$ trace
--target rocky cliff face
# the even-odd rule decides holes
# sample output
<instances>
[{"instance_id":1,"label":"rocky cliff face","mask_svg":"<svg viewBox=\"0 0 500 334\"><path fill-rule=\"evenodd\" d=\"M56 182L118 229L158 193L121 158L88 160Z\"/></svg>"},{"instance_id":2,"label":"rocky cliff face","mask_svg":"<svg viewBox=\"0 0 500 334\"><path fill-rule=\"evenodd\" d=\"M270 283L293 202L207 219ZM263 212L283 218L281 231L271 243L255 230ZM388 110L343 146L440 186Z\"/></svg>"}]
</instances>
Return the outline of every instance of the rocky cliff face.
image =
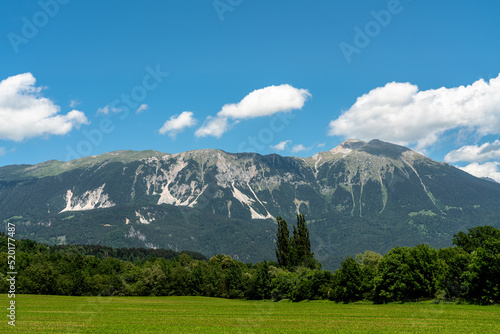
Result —
<instances>
[{"instance_id":1,"label":"rocky cliff face","mask_svg":"<svg viewBox=\"0 0 500 334\"><path fill-rule=\"evenodd\" d=\"M310 224L312 242L318 257L328 265L336 263L346 255L370 249L382 252L396 245L409 245L425 241L440 247L450 241L453 233L474 225L499 223L500 185L476 178L447 164L433 161L404 147L374 140L367 143L357 140L348 140L332 150L319 153L309 158L283 157L278 155L232 154L217 150L201 150L172 154L150 151L120 151L66 162L50 161L34 166L8 166L0 168L0 219L16 221L23 236L47 242L103 243L114 246L155 247L200 251L206 255L223 252L242 260L253 261L273 257L275 229L273 219L280 215L294 223L294 214L303 213Z\"/></svg>"}]
</instances>

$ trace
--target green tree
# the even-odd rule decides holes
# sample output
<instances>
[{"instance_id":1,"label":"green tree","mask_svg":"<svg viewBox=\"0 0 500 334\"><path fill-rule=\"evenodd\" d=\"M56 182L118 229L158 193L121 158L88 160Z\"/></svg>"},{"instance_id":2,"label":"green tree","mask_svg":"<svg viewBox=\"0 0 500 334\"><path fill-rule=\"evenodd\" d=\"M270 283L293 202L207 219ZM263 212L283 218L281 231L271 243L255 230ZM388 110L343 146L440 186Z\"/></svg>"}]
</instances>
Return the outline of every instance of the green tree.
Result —
<instances>
[{"instance_id":1,"label":"green tree","mask_svg":"<svg viewBox=\"0 0 500 334\"><path fill-rule=\"evenodd\" d=\"M297 265L305 262L306 258L310 256L311 252L311 247L309 237L309 232L307 228L304 216L305 215L299 214L297 216L297 227L293 226L293 236L291 240L292 254L293 263Z\"/></svg>"},{"instance_id":2,"label":"green tree","mask_svg":"<svg viewBox=\"0 0 500 334\"><path fill-rule=\"evenodd\" d=\"M308 228L303 214L297 214L297 226L293 226L293 236L290 238L288 227L286 221L280 217L277 217L278 231L277 230L276 254L277 260L279 265L287 268L301 266L307 267L312 269L321 268L321 264L314 258L314 255L311 251L311 246Z\"/></svg>"},{"instance_id":3,"label":"green tree","mask_svg":"<svg viewBox=\"0 0 500 334\"><path fill-rule=\"evenodd\" d=\"M300 282L300 279L297 273L290 272L286 270L283 270L278 272L272 280L273 291L272 292L273 299L276 301L287 298L291 298L294 296L294 292L297 288Z\"/></svg>"},{"instance_id":4,"label":"green tree","mask_svg":"<svg viewBox=\"0 0 500 334\"><path fill-rule=\"evenodd\" d=\"M290 298L292 301L313 300L327 298L333 283L333 274L329 271L314 269L304 267L299 269L297 279L294 287L290 293Z\"/></svg>"},{"instance_id":5,"label":"green tree","mask_svg":"<svg viewBox=\"0 0 500 334\"><path fill-rule=\"evenodd\" d=\"M310 299L328 299L330 293L332 289L334 278L333 279L334 274L330 271L326 270L315 269L310 271L309 279L311 280L310 295Z\"/></svg>"},{"instance_id":6,"label":"green tree","mask_svg":"<svg viewBox=\"0 0 500 334\"><path fill-rule=\"evenodd\" d=\"M256 270L252 277L247 294L250 299L257 299L255 300L263 299L267 299L271 298L272 285L271 278L269 272L269 265L267 261L265 261L256 265Z\"/></svg>"},{"instance_id":7,"label":"green tree","mask_svg":"<svg viewBox=\"0 0 500 334\"><path fill-rule=\"evenodd\" d=\"M293 288L290 292L290 299L295 302L298 302L304 300L308 300L312 299L313 295L312 286L313 283L311 279L313 277L310 273L310 269L307 268L305 271L303 271L296 276L296 280Z\"/></svg>"},{"instance_id":8,"label":"green tree","mask_svg":"<svg viewBox=\"0 0 500 334\"><path fill-rule=\"evenodd\" d=\"M356 257L356 261L360 264L362 268L367 267L369 267L375 270L377 270L378 266L380 262L383 257L381 254L371 251L367 251L363 254L357 254Z\"/></svg>"},{"instance_id":9,"label":"green tree","mask_svg":"<svg viewBox=\"0 0 500 334\"><path fill-rule=\"evenodd\" d=\"M349 256L341 263L341 267L334 273L336 284L332 299L337 302L342 302L347 303L357 301L363 299L363 288L362 283L363 279L361 265Z\"/></svg>"},{"instance_id":10,"label":"green tree","mask_svg":"<svg viewBox=\"0 0 500 334\"><path fill-rule=\"evenodd\" d=\"M189 275L188 286L188 291L190 295L198 296L199 295L204 295L203 286L205 280L205 276L206 268L202 268L202 263L198 261L197 260L192 270Z\"/></svg>"},{"instance_id":11,"label":"green tree","mask_svg":"<svg viewBox=\"0 0 500 334\"><path fill-rule=\"evenodd\" d=\"M168 293L167 288L166 290L167 277L165 273L159 264L153 264L148 262L145 267L142 271L142 276L140 280L136 283L134 291L139 295L148 296L150 295L157 296L167 295Z\"/></svg>"},{"instance_id":12,"label":"green tree","mask_svg":"<svg viewBox=\"0 0 500 334\"><path fill-rule=\"evenodd\" d=\"M88 282L86 268L87 268L86 263L86 259L81 253L77 253L76 255L72 257L70 265L71 271L70 275L72 282L72 288L71 295L80 296L86 294L87 290L86 282Z\"/></svg>"},{"instance_id":13,"label":"green tree","mask_svg":"<svg viewBox=\"0 0 500 334\"><path fill-rule=\"evenodd\" d=\"M285 267L290 266L290 255L291 251L290 238L288 227L286 221L280 217L277 217L276 219L278 226L276 246L276 257L279 265Z\"/></svg>"},{"instance_id":14,"label":"green tree","mask_svg":"<svg viewBox=\"0 0 500 334\"><path fill-rule=\"evenodd\" d=\"M374 300L379 303L395 301L416 301L422 299L430 299L434 297L438 287L439 260L437 256L437 251L431 248L427 245L419 245L412 248L404 247L395 247L380 261L377 276L375 279L375 289Z\"/></svg>"},{"instance_id":15,"label":"green tree","mask_svg":"<svg viewBox=\"0 0 500 334\"><path fill-rule=\"evenodd\" d=\"M377 274L378 267L380 262L383 257L381 254L371 251L367 251L363 254L359 254L356 256L356 260L360 265L362 272L362 283L363 299L368 300L372 300L375 284L375 278Z\"/></svg>"},{"instance_id":16,"label":"green tree","mask_svg":"<svg viewBox=\"0 0 500 334\"><path fill-rule=\"evenodd\" d=\"M453 240L453 244L465 250L466 252L471 253L480 247L481 247L489 240L500 240L500 229L498 229L488 225L484 226L480 226L468 229L468 233L460 232L454 235Z\"/></svg>"},{"instance_id":17,"label":"green tree","mask_svg":"<svg viewBox=\"0 0 500 334\"><path fill-rule=\"evenodd\" d=\"M291 247L291 266L304 266L313 269L322 267L319 263L314 257L314 253L311 252L311 247L309 231L306 223L304 215L298 213L297 218L297 227L293 226L293 236L290 241Z\"/></svg>"},{"instance_id":18,"label":"green tree","mask_svg":"<svg viewBox=\"0 0 500 334\"><path fill-rule=\"evenodd\" d=\"M464 297L463 294L466 288L463 281L463 276L469 266L471 259L471 254L459 247L449 247L438 250L438 256L442 264L442 272L439 284L439 288L443 290L445 299L452 300Z\"/></svg>"},{"instance_id":19,"label":"green tree","mask_svg":"<svg viewBox=\"0 0 500 334\"><path fill-rule=\"evenodd\" d=\"M36 294L54 294L57 278L56 272L51 264L45 261L37 263L30 266L24 270L22 275L20 275L19 288L19 292L25 293Z\"/></svg>"},{"instance_id":20,"label":"green tree","mask_svg":"<svg viewBox=\"0 0 500 334\"><path fill-rule=\"evenodd\" d=\"M466 293L464 293L466 299L475 303L484 304L491 304L500 303L500 240L486 240L482 246L478 248L473 252L470 264L468 270L464 273Z\"/></svg>"},{"instance_id":21,"label":"green tree","mask_svg":"<svg viewBox=\"0 0 500 334\"><path fill-rule=\"evenodd\" d=\"M227 271L225 274L225 280L227 295L227 297L232 298L243 298L244 293L243 292L244 287L243 282L243 273L241 265L239 262L232 260Z\"/></svg>"}]
</instances>

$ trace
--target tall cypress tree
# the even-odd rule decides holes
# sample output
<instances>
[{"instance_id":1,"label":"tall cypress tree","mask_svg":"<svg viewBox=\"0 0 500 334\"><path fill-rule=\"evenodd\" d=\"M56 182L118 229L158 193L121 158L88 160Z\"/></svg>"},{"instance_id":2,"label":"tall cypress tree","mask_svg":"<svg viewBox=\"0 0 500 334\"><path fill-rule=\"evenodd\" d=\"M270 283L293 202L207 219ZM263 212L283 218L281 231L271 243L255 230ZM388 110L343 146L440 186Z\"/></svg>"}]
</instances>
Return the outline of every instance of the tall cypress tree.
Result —
<instances>
[{"instance_id":1,"label":"tall cypress tree","mask_svg":"<svg viewBox=\"0 0 500 334\"><path fill-rule=\"evenodd\" d=\"M289 267L304 266L312 269L321 267L321 265L314 257L314 255L311 251L311 247L309 233L304 215L298 213L297 218L297 226L293 226L293 233L292 237L289 236L289 232L286 221L280 217L277 217L277 222L278 226L276 255L279 266Z\"/></svg>"},{"instance_id":2,"label":"tall cypress tree","mask_svg":"<svg viewBox=\"0 0 500 334\"><path fill-rule=\"evenodd\" d=\"M290 263L290 253L291 249L289 232L287 224L285 220L278 216L276 219L278 226L276 246L276 256L279 266L287 267Z\"/></svg>"},{"instance_id":3,"label":"tall cypress tree","mask_svg":"<svg viewBox=\"0 0 500 334\"><path fill-rule=\"evenodd\" d=\"M302 246L302 250L304 255L304 259L308 257L313 255L311 252L311 248L309 230L308 230L304 215L300 214L297 218L298 220L298 224L299 236L302 242L301 244Z\"/></svg>"},{"instance_id":4,"label":"tall cypress tree","mask_svg":"<svg viewBox=\"0 0 500 334\"><path fill-rule=\"evenodd\" d=\"M292 265L305 265L308 261L308 259L312 258L313 254L311 253L311 249L309 233L305 219L304 214L297 214L297 229L294 225L293 236L291 243L292 245L292 254L293 261Z\"/></svg>"},{"instance_id":5,"label":"tall cypress tree","mask_svg":"<svg viewBox=\"0 0 500 334\"><path fill-rule=\"evenodd\" d=\"M301 253L299 249L301 248L300 243L301 243L298 231L295 225L293 228L292 236L290 239L290 266L297 266L300 262L301 257Z\"/></svg>"}]
</instances>

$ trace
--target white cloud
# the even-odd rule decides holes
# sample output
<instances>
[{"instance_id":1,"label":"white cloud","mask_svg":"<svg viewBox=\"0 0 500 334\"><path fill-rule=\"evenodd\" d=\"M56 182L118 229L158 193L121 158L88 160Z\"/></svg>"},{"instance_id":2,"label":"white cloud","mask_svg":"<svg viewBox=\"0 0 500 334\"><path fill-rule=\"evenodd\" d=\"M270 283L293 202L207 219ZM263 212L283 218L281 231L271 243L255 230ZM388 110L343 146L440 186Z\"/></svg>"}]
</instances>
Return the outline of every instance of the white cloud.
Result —
<instances>
[{"instance_id":1,"label":"white cloud","mask_svg":"<svg viewBox=\"0 0 500 334\"><path fill-rule=\"evenodd\" d=\"M225 104L215 117L208 117L204 124L195 133L197 137L213 136L220 138L224 132L230 129L236 122L229 125L229 119L236 120L240 120L273 115L280 112L289 112L296 109L302 109L305 102L312 95L305 89L298 89L286 84L276 86L269 86L261 89L255 90L247 95L239 103Z\"/></svg>"},{"instance_id":2,"label":"white cloud","mask_svg":"<svg viewBox=\"0 0 500 334\"><path fill-rule=\"evenodd\" d=\"M477 177L488 177L500 183L500 162L488 162L483 164L479 164L475 162L470 164L465 167L458 167L461 169Z\"/></svg>"},{"instance_id":3,"label":"white cloud","mask_svg":"<svg viewBox=\"0 0 500 334\"><path fill-rule=\"evenodd\" d=\"M101 108L98 108L97 113L108 114L111 112L116 113L122 112L122 109L114 107L112 104L109 104Z\"/></svg>"},{"instance_id":4,"label":"white cloud","mask_svg":"<svg viewBox=\"0 0 500 334\"><path fill-rule=\"evenodd\" d=\"M136 111L137 115L138 114L148 109L150 107L146 104L142 104Z\"/></svg>"},{"instance_id":5,"label":"white cloud","mask_svg":"<svg viewBox=\"0 0 500 334\"><path fill-rule=\"evenodd\" d=\"M357 99L356 103L336 119L330 122L329 135L336 135L351 138L358 138L366 140L376 138L404 145L416 143L419 150L434 144L445 131L460 128L467 128L473 130L480 136L500 133L500 75L487 82L481 79L468 86L463 86L452 88L443 88L420 91L416 85L392 82L373 90Z\"/></svg>"},{"instance_id":6,"label":"white cloud","mask_svg":"<svg viewBox=\"0 0 500 334\"><path fill-rule=\"evenodd\" d=\"M196 123L193 112L185 111L178 115L171 116L169 120L167 120L159 131L163 135L167 133L173 139L175 139L176 135L181 132L186 128L194 126Z\"/></svg>"},{"instance_id":7,"label":"white cloud","mask_svg":"<svg viewBox=\"0 0 500 334\"><path fill-rule=\"evenodd\" d=\"M233 126L236 122L230 125L227 118L221 117L213 117L209 116L201 127L195 131L195 136L198 137L215 136L213 137L219 138L228 130Z\"/></svg>"},{"instance_id":8,"label":"white cloud","mask_svg":"<svg viewBox=\"0 0 500 334\"><path fill-rule=\"evenodd\" d=\"M317 146L319 148L323 147L327 144L325 143L318 143Z\"/></svg>"},{"instance_id":9,"label":"white cloud","mask_svg":"<svg viewBox=\"0 0 500 334\"><path fill-rule=\"evenodd\" d=\"M7 152L7 149L4 147L0 147L0 156L4 156Z\"/></svg>"},{"instance_id":10,"label":"white cloud","mask_svg":"<svg viewBox=\"0 0 500 334\"><path fill-rule=\"evenodd\" d=\"M294 153L300 152L303 151L311 149L309 148L304 147L302 144L297 145L293 146L292 151Z\"/></svg>"},{"instance_id":11,"label":"white cloud","mask_svg":"<svg viewBox=\"0 0 500 334\"><path fill-rule=\"evenodd\" d=\"M476 145L470 145L464 146L456 150L450 152L445 156L444 160L448 162L456 162L460 161L475 162L482 162L490 160L500 159L500 140L496 140L492 143L486 142L480 146Z\"/></svg>"},{"instance_id":12,"label":"white cloud","mask_svg":"<svg viewBox=\"0 0 500 334\"><path fill-rule=\"evenodd\" d=\"M320 147L324 146L324 144L320 144L316 143L308 147L306 147L303 145L302 144L296 145L293 146L291 151L294 153L300 152L303 151L307 151L312 149L315 147Z\"/></svg>"},{"instance_id":13,"label":"white cloud","mask_svg":"<svg viewBox=\"0 0 500 334\"><path fill-rule=\"evenodd\" d=\"M286 149L287 144L293 142L290 140L284 140L286 141L281 141L281 142L273 146L269 146L274 150L279 151L282 151Z\"/></svg>"},{"instance_id":14,"label":"white cloud","mask_svg":"<svg viewBox=\"0 0 500 334\"><path fill-rule=\"evenodd\" d=\"M277 86L271 86L255 90L242 99L239 103L233 104L227 104L223 106L221 110L217 115L223 117L238 119L242 119L273 115L278 112L288 112L295 109L302 109L305 102L311 95L308 90L295 88L287 84Z\"/></svg>"},{"instance_id":15,"label":"white cloud","mask_svg":"<svg viewBox=\"0 0 500 334\"><path fill-rule=\"evenodd\" d=\"M77 129L82 124L89 124L88 120L83 112L75 110L71 111L65 115L60 115L60 107L56 105L49 99L42 96L40 87L35 87L36 80L30 72L9 77L0 82L0 139L4 139L18 141L40 136L57 135L62 135L66 134L76 127Z\"/></svg>"},{"instance_id":16,"label":"white cloud","mask_svg":"<svg viewBox=\"0 0 500 334\"><path fill-rule=\"evenodd\" d=\"M80 102L76 100L71 100L69 106L72 108L74 108L81 103L82 102Z\"/></svg>"}]
</instances>

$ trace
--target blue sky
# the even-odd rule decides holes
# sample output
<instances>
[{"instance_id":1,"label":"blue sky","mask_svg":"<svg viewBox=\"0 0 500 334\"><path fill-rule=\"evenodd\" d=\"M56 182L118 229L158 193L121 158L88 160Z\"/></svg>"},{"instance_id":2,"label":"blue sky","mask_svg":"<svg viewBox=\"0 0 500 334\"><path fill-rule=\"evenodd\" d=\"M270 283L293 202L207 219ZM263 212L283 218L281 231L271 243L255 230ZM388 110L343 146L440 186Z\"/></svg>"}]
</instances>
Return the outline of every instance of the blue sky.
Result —
<instances>
[{"instance_id":1,"label":"blue sky","mask_svg":"<svg viewBox=\"0 0 500 334\"><path fill-rule=\"evenodd\" d=\"M63 160L125 149L140 150L153 149L168 153L215 147L230 152L252 151L262 154L276 153L306 157L333 148L347 138L367 140L376 138L405 145L439 161L446 161L480 176L489 176L500 181L500 42L499 2L495 1L474 2L406 0L372 1L219 0L215 1L99 1L44 0L2 3L0 20L0 165L34 163L52 159Z\"/></svg>"}]
</instances>

